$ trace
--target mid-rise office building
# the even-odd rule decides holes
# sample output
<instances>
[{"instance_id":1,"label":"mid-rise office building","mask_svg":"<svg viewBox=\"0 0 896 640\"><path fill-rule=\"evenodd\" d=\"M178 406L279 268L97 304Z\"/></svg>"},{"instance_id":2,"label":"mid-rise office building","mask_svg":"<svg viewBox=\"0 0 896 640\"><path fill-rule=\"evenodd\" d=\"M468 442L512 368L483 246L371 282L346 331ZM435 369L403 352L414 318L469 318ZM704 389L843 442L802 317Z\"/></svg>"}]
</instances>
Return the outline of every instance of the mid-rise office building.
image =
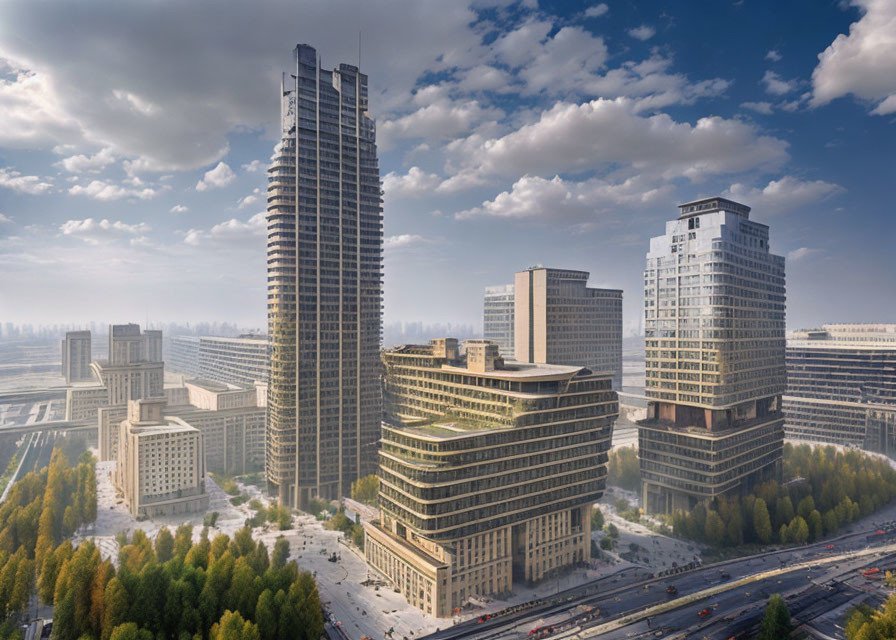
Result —
<instances>
[{"instance_id":1,"label":"mid-rise office building","mask_svg":"<svg viewBox=\"0 0 896 640\"><path fill-rule=\"evenodd\" d=\"M90 369L90 363L92 358L91 339L91 331L71 331L66 333L61 345L62 373L67 384L92 380L92 373Z\"/></svg>"},{"instance_id":2,"label":"mid-rise office building","mask_svg":"<svg viewBox=\"0 0 896 640\"><path fill-rule=\"evenodd\" d=\"M589 272L547 268L538 266L516 273L514 287L515 360L523 362L558 364L584 367L611 374L614 389L621 390L622 380L622 290L587 287Z\"/></svg>"},{"instance_id":3,"label":"mid-rise office building","mask_svg":"<svg viewBox=\"0 0 896 640\"><path fill-rule=\"evenodd\" d=\"M200 336L171 336L169 343L169 349L166 364L169 371L191 377L202 377L199 367L199 358Z\"/></svg>"},{"instance_id":4,"label":"mid-rise office building","mask_svg":"<svg viewBox=\"0 0 896 640\"><path fill-rule=\"evenodd\" d=\"M303 506L314 496L329 499L349 494L352 481L375 471L381 416L379 360L382 292L382 215L380 181L376 150L375 124L368 111L368 78L354 66L342 63L334 70L323 69L314 48L301 44L294 49L294 68L281 85L281 139L268 172L268 332L270 343L266 471L269 487L284 505Z\"/></svg>"},{"instance_id":5,"label":"mid-rise office building","mask_svg":"<svg viewBox=\"0 0 896 640\"><path fill-rule=\"evenodd\" d=\"M265 441L265 405L260 401L256 387L245 387L201 379L189 379L181 387L165 387L165 416L184 420L202 434L205 468L212 472L230 475L238 475L262 470L264 465ZM127 415L127 406L116 405L99 408L98 416L99 460L115 460L118 456L120 423Z\"/></svg>"},{"instance_id":6,"label":"mid-rise office building","mask_svg":"<svg viewBox=\"0 0 896 640\"><path fill-rule=\"evenodd\" d=\"M498 345L500 355L507 359L514 359L514 284L489 286L485 290L483 312L483 332L484 338Z\"/></svg>"},{"instance_id":7,"label":"mid-rise office building","mask_svg":"<svg viewBox=\"0 0 896 640\"><path fill-rule=\"evenodd\" d=\"M448 617L472 597L508 593L516 581L535 583L590 560L590 509L602 494L605 484L607 455L619 404L609 376L580 367L512 362L500 358L497 345L483 340L466 341L466 356L460 354L456 339L435 339L428 345L407 345L384 352L386 413L380 451L380 493L381 521L365 524L365 555L369 563L385 574L413 605L436 617Z\"/></svg>"},{"instance_id":8,"label":"mid-rise office building","mask_svg":"<svg viewBox=\"0 0 896 640\"><path fill-rule=\"evenodd\" d=\"M128 417L119 424L119 443L114 479L131 514L136 517L153 517L204 511L208 508L209 497L205 489L205 472L202 436L199 431L181 419L164 415L166 402L165 398L148 398L128 401Z\"/></svg>"},{"instance_id":9,"label":"mid-rise office building","mask_svg":"<svg viewBox=\"0 0 896 640\"><path fill-rule=\"evenodd\" d=\"M237 337L197 336L176 336L171 339L169 370L189 376L235 385L253 385L258 381L268 381L269 357L267 336L248 334Z\"/></svg>"},{"instance_id":10,"label":"mid-rise office building","mask_svg":"<svg viewBox=\"0 0 896 640\"><path fill-rule=\"evenodd\" d=\"M92 420L97 418L99 407L110 406L126 407L129 401L138 399L164 396L164 364L162 360L162 331L145 329L142 333L138 324L110 325L108 358L94 361L90 365L94 384L77 386L67 390L66 420Z\"/></svg>"},{"instance_id":11,"label":"mid-rise office building","mask_svg":"<svg viewBox=\"0 0 896 640\"><path fill-rule=\"evenodd\" d=\"M896 451L894 428L896 421L896 324L831 324L815 329L794 332L787 340L787 392L783 399L786 434L789 438L856 446L893 455Z\"/></svg>"},{"instance_id":12,"label":"mid-rise office building","mask_svg":"<svg viewBox=\"0 0 896 640\"><path fill-rule=\"evenodd\" d=\"M750 207L721 198L709 198L680 205L680 217L666 224L666 234L651 239L645 272L646 392L649 402L647 419L639 422L639 443L643 504L650 513L692 508L696 502L723 494L751 490L758 481L780 474L783 445L781 398L785 389L785 285L784 258L770 252L768 226L749 220Z\"/></svg>"}]
</instances>

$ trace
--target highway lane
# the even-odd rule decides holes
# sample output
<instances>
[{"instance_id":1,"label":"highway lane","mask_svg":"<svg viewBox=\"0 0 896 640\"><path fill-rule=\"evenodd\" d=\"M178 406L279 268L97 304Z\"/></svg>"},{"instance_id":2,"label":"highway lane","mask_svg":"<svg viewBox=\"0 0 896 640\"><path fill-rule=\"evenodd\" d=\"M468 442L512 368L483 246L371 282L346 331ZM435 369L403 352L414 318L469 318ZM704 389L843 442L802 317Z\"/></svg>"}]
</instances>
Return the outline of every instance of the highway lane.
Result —
<instances>
[{"instance_id":1,"label":"highway lane","mask_svg":"<svg viewBox=\"0 0 896 640\"><path fill-rule=\"evenodd\" d=\"M802 547L774 551L706 566L669 577L662 577L643 581L643 572L631 571L618 576L614 584L605 579L562 592L556 596L536 602L529 609L494 618L482 623L472 620L432 634L427 638L447 640L458 638L477 638L481 639L516 638L527 635L531 629L548 624L557 625L565 619L574 619L578 614L572 610L580 604L600 608L600 622L665 602L670 598L665 591L667 584L675 584L680 598L714 585L805 561L864 548L870 544L879 545L896 541L896 527L889 526L883 535L875 535L876 529L847 533L837 538ZM830 544L836 545L833 551L826 548ZM726 579L722 575L723 571L732 577Z\"/></svg>"}]
</instances>

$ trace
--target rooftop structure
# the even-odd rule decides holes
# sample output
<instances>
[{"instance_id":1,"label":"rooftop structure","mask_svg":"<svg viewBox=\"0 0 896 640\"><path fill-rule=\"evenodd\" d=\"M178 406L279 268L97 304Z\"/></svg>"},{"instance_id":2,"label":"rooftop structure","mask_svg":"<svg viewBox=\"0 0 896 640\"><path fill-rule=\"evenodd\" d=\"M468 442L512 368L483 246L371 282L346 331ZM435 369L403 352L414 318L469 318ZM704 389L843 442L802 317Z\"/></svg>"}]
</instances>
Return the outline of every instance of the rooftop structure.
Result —
<instances>
[{"instance_id":1,"label":"rooftop structure","mask_svg":"<svg viewBox=\"0 0 896 640\"><path fill-rule=\"evenodd\" d=\"M93 379L92 373L89 365L92 357L91 340L91 331L71 331L66 333L61 345L62 365L62 374L68 384L79 382L89 381Z\"/></svg>"}]
</instances>

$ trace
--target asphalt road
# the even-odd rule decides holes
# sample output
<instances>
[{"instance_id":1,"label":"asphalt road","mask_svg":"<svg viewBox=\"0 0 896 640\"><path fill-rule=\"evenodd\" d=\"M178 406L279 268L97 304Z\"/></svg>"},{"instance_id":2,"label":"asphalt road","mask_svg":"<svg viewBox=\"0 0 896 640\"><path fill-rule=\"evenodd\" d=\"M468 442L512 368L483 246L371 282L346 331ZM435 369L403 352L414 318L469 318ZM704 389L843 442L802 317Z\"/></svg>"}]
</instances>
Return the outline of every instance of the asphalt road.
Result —
<instances>
[{"instance_id":1,"label":"asphalt road","mask_svg":"<svg viewBox=\"0 0 896 640\"><path fill-rule=\"evenodd\" d=\"M481 623L474 619L427 636L431 640L452 640L462 638L514 640L527 637L533 628L553 625L555 632L543 638L573 637L580 631L673 599L682 601L683 606L646 621L636 622L609 634L605 637L628 638L646 634L652 636L664 629L660 636L674 635L676 631L691 633L705 626L715 638L720 629L729 630L734 619L724 620L728 616L748 617L751 612L761 611L771 593L783 593L834 580L840 571L855 577L859 568L873 561L866 558L803 572L794 572L734 589L705 602L684 604L688 595L721 583L730 582L759 573L849 552L896 542L896 526L887 526L884 535L875 534L876 529L858 531L815 544L756 555L702 567L673 576L644 580L644 570L632 569L561 593L530 605L528 609L494 617ZM582 617L581 605L596 607L600 612L597 618L582 625L575 624ZM707 619L700 619L696 613L707 606L713 611ZM678 591L675 597L666 594L666 587L673 583ZM731 578L723 578L722 572L727 573ZM724 639L734 634L725 632ZM826 549L832 543L835 549Z\"/></svg>"}]
</instances>

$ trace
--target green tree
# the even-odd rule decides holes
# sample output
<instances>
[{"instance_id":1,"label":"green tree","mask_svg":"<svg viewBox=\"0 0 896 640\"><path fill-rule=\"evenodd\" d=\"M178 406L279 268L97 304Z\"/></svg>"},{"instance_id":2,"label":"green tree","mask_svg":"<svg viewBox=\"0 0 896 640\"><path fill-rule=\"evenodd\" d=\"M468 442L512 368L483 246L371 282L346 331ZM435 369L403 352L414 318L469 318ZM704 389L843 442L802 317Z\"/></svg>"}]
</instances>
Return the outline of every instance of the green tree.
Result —
<instances>
[{"instance_id":1,"label":"green tree","mask_svg":"<svg viewBox=\"0 0 896 640\"><path fill-rule=\"evenodd\" d=\"M598 531L602 529L604 525L604 517L602 512L600 508L596 505L592 507L591 514L591 531Z\"/></svg>"},{"instance_id":2,"label":"green tree","mask_svg":"<svg viewBox=\"0 0 896 640\"><path fill-rule=\"evenodd\" d=\"M162 527L157 535L154 546L157 559L159 563L164 563L173 557L174 549L174 538L167 527Z\"/></svg>"},{"instance_id":3,"label":"green tree","mask_svg":"<svg viewBox=\"0 0 896 640\"><path fill-rule=\"evenodd\" d=\"M753 518L754 529L756 537L761 544L767 544L771 539L772 531L770 518L765 500L761 498L757 498L754 503Z\"/></svg>"},{"instance_id":4,"label":"green tree","mask_svg":"<svg viewBox=\"0 0 896 640\"><path fill-rule=\"evenodd\" d=\"M810 539L814 541L821 540L824 536L824 531L821 513L815 508L810 514L808 520L808 524L810 532Z\"/></svg>"},{"instance_id":5,"label":"green tree","mask_svg":"<svg viewBox=\"0 0 896 640\"><path fill-rule=\"evenodd\" d=\"M276 540L271 558L271 567L274 569L280 569L285 566L290 554L289 543L285 538L281 537Z\"/></svg>"},{"instance_id":6,"label":"green tree","mask_svg":"<svg viewBox=\"0 0 896 640\"><path fill-rule=\"evenodd\" d=\"M797 511L798 515L802 517L808 521L812 513L816 508L814 498L810 495L801 499L798 504Z\"/></svg>"},{"instance_id":7,"label":"green tree","mask_svg":"<svg viewBox=\"0 0 896 640\"><path fill-rule=\"evenodd\" d=\"M379 486L379 478L375 475L369 475L359 479L351 484L351 498L362 503L374 505L377 501Z\"/></svg>"},{"instance_id":8,"label":"green tree","mask_svg":"<svg viewBox=\"0 0 896 640\"><path fill-rule=\"evenodd\" d=\"M259 628L253 623L244 619L238 612L225 611L218 622L213 625L209 634L209 640L260 640ZM297 632L301 630L296 629Z\"/></svg>"},{"instance_id":9,"label":"green tree","mask_svg":"<svg viewBox=\"0 0 896 640\"><path fill-rule=\"evenodd\" d=\"M725 535L725 526L719 514L715 511L709 511L705 523L705 537L710 544L720 546L723 544Z\"/></svg>"},{"instance_id":10,"label":"green tree","mask_svg":"<svg viewBox=\"0 0 896 640\"><path fill-rule=\"evenodd\" d=\"M786 640L790 638L791 628L791 624L790 615L784 600L779 594L773 594L769 599L765 611L760 628L759 640Z\"/></svg>"},{"instance_id":11,"label":"green tree","mask_svg":"<svg viewBox=\"0 0 896 640\"><path fill-rule=\"evenodd\" d=\"M775 517L775 525L777 526L789 524L795 516L795 514L793 506L789 496L778 498L776 502Z\"/></svg>"},{"instance_id":12,"label":"green tree","mask_svg":"<svg viewBox=\"0 0 896 640\"><path fill-rule=\"evenodd\" d=\"M117 577L113 577L108 583L105 590L103 619L102 624L102 640L109 640L114 629L126 621L129 610L129 601L127 592L121 582Z\"/></svg>"},{"instance_id":13,"label":"green tree","mask_svg":"<svg viewBox=\"0 0 896 640\"><path fill-rule=\"evenodd\" d=\"M110 636L110 640L154 640L152 633L145 629L139 629L136 623L132 622L128 622L117 626L112 632Z\"/></svg>"},{"instance_id":14,"label":"green tree","mask_svg":"<svg viewBox=\"0 0 896 640\"><path fill-rule=\"evenodd\" d=\"M797 544L804 544L808 541L809 535L809 530L807 522L802 517L796 516L789 526L788 529L788 536L791 542Z\"/></svg>"},{"instance_id":15,"label":"green tree","mask_svg":"<svg viewBox=\"0 0 896 640\"><path fill-rule=\"evenodd\" d=\"M275 608L274 597L270 589L265 589L260 595L257 601L255 611L255 621L258 627L260 636L262 640L275 640L277 637L277 623L278 613Z\"/></svg>"}]
</instances>

